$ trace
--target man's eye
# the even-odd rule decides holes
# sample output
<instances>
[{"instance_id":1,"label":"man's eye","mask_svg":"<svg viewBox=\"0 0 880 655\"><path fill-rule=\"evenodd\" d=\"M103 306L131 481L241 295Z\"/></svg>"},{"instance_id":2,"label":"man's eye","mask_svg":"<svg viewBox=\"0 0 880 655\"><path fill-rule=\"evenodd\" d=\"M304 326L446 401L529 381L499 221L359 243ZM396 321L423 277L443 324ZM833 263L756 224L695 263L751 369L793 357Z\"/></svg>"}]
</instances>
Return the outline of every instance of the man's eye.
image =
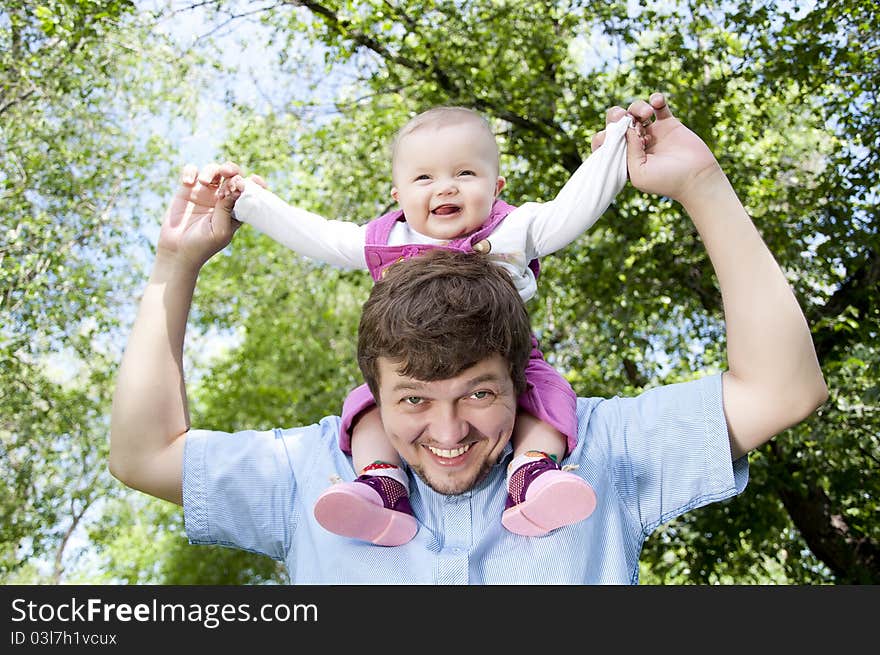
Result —
<instances>
[{"instance_id":1,"label":"man's eye","mask_svg":"<svg viewBox=\"0 0 880 655\"><path fill-rule=\"evenodd\" d=\"M418 405L422 402L422 398L415 396L410 396L403 399L403 402L408 405L414 405L412 406Z\"/></svg>"},{"instance_id":2,"label":"man's eye","mask_svg":"<svg viewBox=\"0 0 880 655\"><path fill-rule=\"evenodd\" d=\"M477 400L481 400L489 397L493 394L491 392L486 390L477 391L472 394L472 398Z\"/></svg>"}]
</instances>

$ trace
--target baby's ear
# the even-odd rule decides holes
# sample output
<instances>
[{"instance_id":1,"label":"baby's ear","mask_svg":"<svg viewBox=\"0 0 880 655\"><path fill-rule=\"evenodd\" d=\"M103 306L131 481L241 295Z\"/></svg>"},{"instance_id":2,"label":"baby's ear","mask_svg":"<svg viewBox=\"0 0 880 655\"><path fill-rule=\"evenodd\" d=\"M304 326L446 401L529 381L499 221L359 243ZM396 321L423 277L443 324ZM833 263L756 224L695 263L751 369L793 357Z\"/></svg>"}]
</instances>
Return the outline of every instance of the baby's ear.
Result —
<instances>
[{"instance_id":1,"label":"baby's ear","mask_svg":"<svg viewBox=\"0 0 880 655\"><path fill-rule=\"evenodd\" d=\"M396 187L392 187L391 191L391 195L394 200L398 201L399 192L397 188Z\"/></svg>"},{"instance_id":2,"label":"baby's ear","mask_svg":"<svg viewBox=\"0 0 880 655\"><path fill-rule=\"evenodd\" d=\"M495 197L497 197L506 185L506 180L503 176L498 176L496 183Z\"/></svg>"}]
</instances>

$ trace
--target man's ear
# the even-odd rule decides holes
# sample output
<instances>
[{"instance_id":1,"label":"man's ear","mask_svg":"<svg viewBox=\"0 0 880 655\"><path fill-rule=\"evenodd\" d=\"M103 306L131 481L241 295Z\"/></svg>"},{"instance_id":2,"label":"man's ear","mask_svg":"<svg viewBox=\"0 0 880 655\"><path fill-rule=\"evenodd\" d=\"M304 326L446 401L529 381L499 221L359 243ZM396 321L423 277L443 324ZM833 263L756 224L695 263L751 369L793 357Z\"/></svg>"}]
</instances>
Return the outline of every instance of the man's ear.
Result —
<instances>
[{"instance_id":1,"label":"man's ear","mask_svg":"<svg viewBox=\"0 0 880 655\"><path fill-rule=\"evenodd\" d=\"M498 176L496 183L495 197L497 197L505 186L506 182L505 178L501 176Z\"/></svg>"},{"instance_id":2,"label":"man's ear","mask_svg":"<svg viewBox=\"0 0 880 655\"><path fill-rule=\"evenodd\" d=\"M399 192L397 188L396 187L392 187L391 194L392 198L397 202L398 200Z\"/></svg>"}]
</instances>

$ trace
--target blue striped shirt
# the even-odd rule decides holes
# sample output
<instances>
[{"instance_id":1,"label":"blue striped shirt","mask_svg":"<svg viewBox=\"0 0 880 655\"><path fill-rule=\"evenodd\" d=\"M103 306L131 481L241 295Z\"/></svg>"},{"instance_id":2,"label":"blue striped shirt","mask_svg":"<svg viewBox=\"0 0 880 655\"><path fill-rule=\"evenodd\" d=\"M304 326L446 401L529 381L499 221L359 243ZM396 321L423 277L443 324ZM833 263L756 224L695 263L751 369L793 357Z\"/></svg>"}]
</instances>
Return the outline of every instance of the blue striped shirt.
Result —
<instances>
[{"instance_id":1,"label":"blue striped shirt","mask_svg":"<svg viewBox=\"0 0 880 655\"><path fill-rule=\"evenodd\" d=\"M569 464L593 486L599 500L595 512L585 521L559 529L543 537L524 537L507 532L500 523L506 495L505 470L512 451L510 445L485 479L468 492L454 497L436 493L410 471L411 503L420 527L413 541L399 547L381 547L344 538L325 531L312 516L314 503L335 477L354 480L351 459L338 449L339 418L334 416L307 427L231 433L191 429L186 440L183 482L184 515L188 539L195 544L219 544L244 549L284 561L292 584L638 584L638 558L644 541L656 527L691 509L739 494L749 480L746 456L732 463L721 397L721 375L715 375L691 382L660 387L631 398L578 398L579 444L562 464Z\"/></svg>"}]
</instances>

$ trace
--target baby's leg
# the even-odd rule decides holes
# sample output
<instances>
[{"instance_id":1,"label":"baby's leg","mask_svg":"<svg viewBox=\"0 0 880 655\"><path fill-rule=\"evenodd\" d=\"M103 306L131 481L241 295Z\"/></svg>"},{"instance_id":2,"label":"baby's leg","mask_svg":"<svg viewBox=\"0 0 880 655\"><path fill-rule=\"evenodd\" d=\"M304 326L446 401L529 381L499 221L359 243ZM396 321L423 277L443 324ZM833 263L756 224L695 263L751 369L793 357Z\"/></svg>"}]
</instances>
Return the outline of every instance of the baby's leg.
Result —
<instances>
[{"instance_id":1,"label":"baby's leg","mask_svg":"<svg viewBox=\"0 0 880 655\"><path fill-rule=\"evenodd\" d=\"M555 428L549 424L538 419L527 412L519 411L517 417L512 438L515 458L530 451L535 451L543 453L549 456L557 462L563 459L567 450L567 438Z\"/></svg>"},{"instance_id":2,"label":"baby's leg","mask_svg":"<svg viewBox=\"0 0 880 655\"><path fill-rule=\"evenodd\" d=\"M373 406L361 414L351 431L351 450L354 469L359 475L354 481L335 484L321 494L315 504L314 513L317 520L328 531L344 536L386 546L402 545L413 538L418 528L409 501L408 479L398 453L387 439L378 409Z\"/></svg>"},{"instance_id":3,"label":"baby's leg","mask_svg":"<svg viewBox=\"0 0 880 655\"><path fill-rule=\"evenodd\" d=\"M567 452L567 438L550 424L540 420L527 412L519 410L512 438L515 456L508 467L507 481L508 493L506 507L502 517L502 523L509 531L525 536L541 536L557 528L584 520L592 513L596 505L596 496L591 486L581 477L559 467L559 463Z\"/></svg>"},{"instance_id":4,"label":"baby's leg","mask_svg":"<svg viewBox=\"0 0 880 655\"><path fill-rule=\"evenodd\" d=\"M359 418L352 429L351 450L354 469L359 475L364 473L368 466L378 463L382 463L395 466L399 468L402 464L399 455L386 436L378 408L375 407L364 412Z\"/></svg>"}]
</instances>

